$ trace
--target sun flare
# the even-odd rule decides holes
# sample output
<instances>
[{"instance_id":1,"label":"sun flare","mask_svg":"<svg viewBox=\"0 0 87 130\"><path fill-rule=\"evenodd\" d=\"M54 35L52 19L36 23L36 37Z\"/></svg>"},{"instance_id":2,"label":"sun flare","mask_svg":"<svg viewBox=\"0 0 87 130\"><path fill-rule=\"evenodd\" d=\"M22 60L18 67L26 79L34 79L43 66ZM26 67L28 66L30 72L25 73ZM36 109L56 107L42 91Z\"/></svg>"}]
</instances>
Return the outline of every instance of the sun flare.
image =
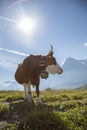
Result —
<instances>
[{"instance_id":1,"label":"sun flare","mask_svg":"<svg viewBox=\"0 0 87 130\"><path fill-rule=\"evenodd\" d=\"M36 25L36 20L31 18L25 17L21 19L18 23L18 27L22 32L27 33L31 33L35 31Z\"/></svg>"}]
</instances>

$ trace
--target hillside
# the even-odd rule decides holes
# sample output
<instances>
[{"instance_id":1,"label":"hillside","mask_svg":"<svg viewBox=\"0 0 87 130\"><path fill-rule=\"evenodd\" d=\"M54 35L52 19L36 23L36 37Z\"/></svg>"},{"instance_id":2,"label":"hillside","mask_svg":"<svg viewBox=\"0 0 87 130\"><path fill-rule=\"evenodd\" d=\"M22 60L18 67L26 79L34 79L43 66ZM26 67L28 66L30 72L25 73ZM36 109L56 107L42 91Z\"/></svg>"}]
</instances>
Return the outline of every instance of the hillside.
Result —
<instances>
[{"instance_id":1,"label":"hillside","mask_svg":"<svg viewBox=\"0 0 87 130\"><path fill-rule=\"evenodd\" d=\"M61 91L55 90L47 89L44 91L42 91L40 95L42 100L44 104L42 105L37 105L36 100L36 95L33 91L33 96L35 104L29 104L25 101L24 100L24 93L20 91L21 92L15 91L0 91L0 130L43 130L87 130L87 89L75 90L59 90Z\"/></svg>"}]
</instances>

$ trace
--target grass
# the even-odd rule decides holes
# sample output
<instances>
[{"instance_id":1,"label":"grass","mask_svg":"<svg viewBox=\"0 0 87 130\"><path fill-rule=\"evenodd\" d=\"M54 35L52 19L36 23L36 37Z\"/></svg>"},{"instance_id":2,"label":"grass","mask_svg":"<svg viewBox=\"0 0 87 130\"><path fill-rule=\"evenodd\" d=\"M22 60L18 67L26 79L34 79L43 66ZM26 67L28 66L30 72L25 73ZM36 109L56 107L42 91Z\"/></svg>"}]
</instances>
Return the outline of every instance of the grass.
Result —
<instances>
[{"instance_id":1,"label":"grass","mask_svg":"<svg viewBox=\"0 0 87 130\"><path fill-rule=\"evenodd\" d=\"M87 89L79 90L56 90L46 89L46 90L40 93L41 98L44 104L45 105L30 105L25 101L24 100L24 92L14 91L0 91L0 130L87 130ZM33 92L34 101L36 101L36 94Z\"/></svg>"}]
</instances>

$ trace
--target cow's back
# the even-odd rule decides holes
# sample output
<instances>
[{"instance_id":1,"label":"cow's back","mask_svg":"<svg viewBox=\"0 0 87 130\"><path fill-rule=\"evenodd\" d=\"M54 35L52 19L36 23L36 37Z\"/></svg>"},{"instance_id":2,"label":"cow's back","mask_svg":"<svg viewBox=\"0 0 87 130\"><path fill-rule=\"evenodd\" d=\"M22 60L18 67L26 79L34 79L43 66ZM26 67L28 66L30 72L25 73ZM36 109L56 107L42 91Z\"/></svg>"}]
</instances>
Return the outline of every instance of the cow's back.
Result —
<instances>
[{"instance_id":1,"label":"cow's back","mask_svg":"<svg viewBox=\"0 0 87 130\"><path fill-rule=\"evenodd\" d=\"M30 56L24 59L23 66L23 67L24 74L27 80L27 78L30 79L32 77L36 77L40 75L40 69L39 64L39 60L41 56L36 56L30 55Z\"/></svg>"}]
</instances>

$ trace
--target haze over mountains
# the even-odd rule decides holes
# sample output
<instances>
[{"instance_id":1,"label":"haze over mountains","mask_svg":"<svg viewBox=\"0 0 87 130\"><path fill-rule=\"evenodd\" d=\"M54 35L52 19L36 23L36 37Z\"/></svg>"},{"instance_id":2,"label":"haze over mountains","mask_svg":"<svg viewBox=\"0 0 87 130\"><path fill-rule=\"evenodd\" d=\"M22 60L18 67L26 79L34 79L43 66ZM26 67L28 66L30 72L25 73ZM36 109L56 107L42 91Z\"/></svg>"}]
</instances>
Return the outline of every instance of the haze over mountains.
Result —
<instances>
[{"instance_id":1,"label":"haze over mountains","mask_svg":"<svg viewBox=\"0 0 87 130\"><path fill-rule=\"evenodd\" d=\"M86 77L87 73L87 59L85 60L77 60L73 58L67 58L63 64L63 66L62 66L64 71L62 75L59 77L58 81L60 81L60 84L63 88L63 86L68 88L72 87L70 88L75 88L81 86L85 84L87 84L87 75Z\"/></svg>"},{"instance_id":2,"label":"haze over mountains","mask_svg":"<svg viewBox=\"0 0 87 130\"><path fill-rule=\"evenodd\" d=\"M87 59L79 60L77 60L73 58L70 57L68 58L64 61L62 65L63 71L64 72L60 75L54 74L56 75L50 75L48 79L47 80L43 79L41 79L40 88L40 90L42 90L46 88L61 89L75 89L82 86L87 84ZM15 53L11 53L8 51L4 50L0 50L0 90L23 90L23 87L15 81L14 76L14 74L18 64L23 61L23 60L26 56L26 54L24 55L20 53L20 54Z\"/></svg>"}]
</instances>

